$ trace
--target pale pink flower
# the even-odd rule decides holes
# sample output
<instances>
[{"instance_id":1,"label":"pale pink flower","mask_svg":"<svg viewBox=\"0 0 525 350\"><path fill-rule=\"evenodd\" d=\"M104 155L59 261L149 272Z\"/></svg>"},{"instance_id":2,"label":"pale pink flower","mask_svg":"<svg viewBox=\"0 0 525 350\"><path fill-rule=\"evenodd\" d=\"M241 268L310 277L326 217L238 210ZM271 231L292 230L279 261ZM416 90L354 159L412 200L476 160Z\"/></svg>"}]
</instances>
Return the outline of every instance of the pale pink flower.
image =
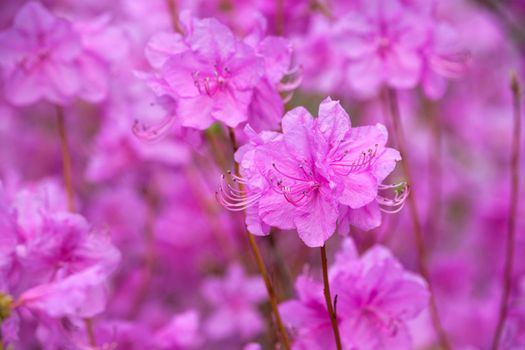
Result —
<instances>
[{"instance_id":1,"label":"pale pink flower","mask_svg":"<svg viewBox=\"0 0 525 350\"><path fill-rule=\"evenodd\" d=\"M199 315L195 310L191 310L175 315L168 324L163 327L156 332L153 337L156 347L160 349L185 349L194 348L202 342L202 338L200 336L199 324L200 325Z\"/></svg>"},{"instance_id":2,"label":"pale pink flower","mask_svg":"<svg viewBox=\"0 0 525 350\"><path fill-rule=\"evenodd\" d=\"M336 262L330 268L329 275L332 294L336 300L336 311L344 349L380 350L385 349L402 350L411 348L411 341L406 322L414 318L427 307L429 295L426 284L422 278L405 270L385 247L374 246L362 256L358 256L353 243L349 238L343 242L343 248L336 258ZM318 350L335 348L330 321L324 300L322 283L302 275L296 282L298 299L284 302L279 306L285 322L296 334L296 345L298 349Z\"/></svg>"},{"instance_id":3,"label":"pale pink flower","mask_svg":"<svg viewBox=\"0 0 525 350\"><path fill-rule=\"evenodd\" d=\"M164 121L152 128L156 136L164 134L171 124L177 121L181 126L204 130L217 121L234 128L249 123L259 131L266 128L277 129L283 110L283 101L279 92L290 92L300 84L300 76L293 78L289 83L280 83L284 77L297 71L291 69L291 47L288 41L283 38L270 36L265 37L255 33L242 39L234 35L230 29L215 19L209 18L200 20L189 16L188 12L183 12L180 16L184 34L161 32L152 37L146 49L146 56L156 72L152 74L139 73L138 75L148 83L160 100L174 100L171 111Z\"/></svg>"},{"instance_id":4,"label":"pale pink flower","mask_svg":"<svg viewBox=\"0 0 525 350\"><path fill-rule=\"evenodd\" d=\"M123 58L126 49L120 31L108 27L108 17L100 17L91 22L73 24L68 20L54 15L38 2L30 2L21 8L14 19L12 27L0 32L0 64L4 81L6 99L16 105L28 105L43 99L56 104L64 105L69 104L77 98L92 102L100 102L107 95L109 72L109 61Z\"/></svg>"},{"instance_id":5,"label":"pale pink flower","mask_svg":"<svg viewBox=\"0 0 525 350\"><path fill-rule=\"evenodd\" d=\"M240 266L236 265L232 265L228 269L224 278L210 278L205 281L203 288L203 294L207 301L214 307L214 311L205 322L205 328L208 335L213 339L222 339L234 336L239 339L246 339L254 336L261 332L264 327L264 321L261 314L257 311L257 304L266 299L266 292L263 281L260 277L248 277Z\"/></svg>"}]
</instances>

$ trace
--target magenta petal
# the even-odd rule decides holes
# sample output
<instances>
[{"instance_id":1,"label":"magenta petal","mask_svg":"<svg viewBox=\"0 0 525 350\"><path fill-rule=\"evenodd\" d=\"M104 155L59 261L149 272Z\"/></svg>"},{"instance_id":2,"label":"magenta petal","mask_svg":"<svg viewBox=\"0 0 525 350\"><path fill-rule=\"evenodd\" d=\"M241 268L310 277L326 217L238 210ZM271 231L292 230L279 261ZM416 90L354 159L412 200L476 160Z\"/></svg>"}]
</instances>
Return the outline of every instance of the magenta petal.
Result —
<instances>
[{"instance_id":1,"label":"magenta petal","mask_svg":"<svg viewBox=\"0 0 525 350\"><path fill-rule=\"evenodd\" d=\"M220 62L227 59L235 49L235 39L233 34L230 29L215 19L209 18L198 21L195 25L192 35L192 41L191 48L196 52L198 56L214 61L216 60Z\"/></svg>"},{"instance_id":2,"label":"magenta petal","mask_svg":"<svg viewBox=\"0 0 525 350\"><path fill-rule=\"evenodd\" d=\"M49 31L55 23L56 19L41 3L32 1L23 7L17 14L14 20L14 27L28 35L33 35Z\"/></svg>"},{"instance_id":3,"label":"magenta petal","mask_svg":"<svg viewBox=\"0 0 525 350\"><path fill-rule=\"evenodd\" d=\"M252 97L252 91L226 91L218 93L214 96L214 106L212 111L212 115L214 119L222 121L227 125L231 127L235 127L241 123L245 122L248 118L248 106Z\"/></svg>"},{"instance_id":4,"label":"magenta petal","mask_svg":"<svg viewBox=\"0 0 525 350\"><path fill-rule=\"evenodd\" d=\"M314 120L311 114L303 107L296 107L285 114L282 120L282 126L284 137L287 147L297 154L297 158L302 159L310 159L311 155L313 140L312 141L311 131L313 128Z\"/></svg>"},{"instance_id":5,"label":"magenta petal","mask_svg":"<svg viewBox=\"0 0 525 350\"><path fill-rule=\"evenodd\" d=\"M46 86L44 82L46 80L42 77L42 73L38 71L27 73L18 68L17 68L8 75L6 80L6 84L10 88L5 90L6 98L8 101L16 105L28 105L35 102L46 95L47 95ZM59 103L66 101L60 101L56 97L54 102Z\"/></svg>"},{"instance_id":6,"label":"magenta petal","mask_svg":"<svg viewBox=\"0 0 525 350\"><path fill-rule=\"evenodd\" d=\"M78 63L78 69L82 83L81 97L86 100L92 102L100 102L106 98L108 92L109 84L107 77L109 73L106 66L98 57L87 55L82 56Z\"/></svg>"},{"instance_id":7,"label":"magenta petal","mask_svg":"<svg viewBox=\"0 0 525 350\"><path fill-rule=\"evenodd\" d=\"M274 84L278 83L287 73L289 71L291 63L292 51L289 41L280 37L268 36L258 45L258 51L264 58L266 69L266 77Z\"/></svg>"},{"instance_id":8,"label":"magenta petal","mask_svg":"<svg viewBox=\"0 0 525 350\"><path fill-rule=\"evenodd\" d=\"M169 32L161 32L154 35L147 44L145 52L146 57L153 68L161 68L164 63L172 56L181 53L188 48L184 42L182 37L179 33Z\"/></svg>"},{"instance_id":9,"label":"magenta petal","mask_svg":"<svg viewBox=\"0 0 525 350\"><path fill-rule=\"evenodd\" d=\"M371 230L380 226L382 221L381 214L378 203L375 201L373 201L368 204L360 208L355 209L349 211L348 216L349 223L353 226L365 231Z\"/></svg>"},{"instance_id":10,"label":"magenta petal","mask_svg":"<svg viewBox=\"0 0 525 350\"><path fill-rule=\"evenodd\" d=\"M49 62L45 67L45 73L50 82L54 89L54 90L58 91L60 96L69 97L74 96L78 92L81 87L81 82L79 78L78 73L73 66L69 65L52 62ZM83 83L86 84L85 80Z\"/></svg>"},{"instance_id":11,"label":"magenta petal","mask_svg":"<svg viewBox=\"0 0 525 350\"><path fill-rule=\"evenodd\" d=\"M273 191L269 191L268 193L262 196L259 202L259 214L261 218L266 224L284 229L294 229L293 222L295 215L295 207L286 200L284 196Z\"/></svg>"},{"instance_id":12,"label":"magenta petal","mask_svg":"<svg viewBox=\"0 0 525 350\"><path fill-rule=\"evenodd\" d=\"M377 187L378 183L375 177L371 174L367 172L361 172L363 173L350 174L344 177L343 178L344 190L339 198L339 202L349 206L353 209L360 208L373 201L377 196Z\"/></svg>"},{"instance_id":13,"label":"magenta petal","mask_svg":"<svg viewBox=\"0 0 525 350\"><path fill-rule=\"evenodd\" d=\"M421 75L422 63L421 59L418 53L401 47L396 47L396 49L387 57L386 68L389 74L388 82L392 87L405 89L406 88L413 88L418 82Z\"/></svg>"},{"instance_id":14,"label":"magenta petal","mask_svg":"<svg viewBox=\"0 0 525 350\"><path fill-rule=\"evenodd\" d=\"M321 247L335 231L338 216L337 205L334 201L325 199L320 195L315 195L306 207L301 209L307 211L293 219L296 226L299 236L308 247Z\"/></svg>"},{"instance_id":15,"label":"magenta petal","mask_svg":"<svg viewBox=\"0 0 525 350\"><path fill-rule=\"evenodd\" d=\"M338 101L334 101L329 97L321 102L319 109L319 116L317 120L320 132L326 137L326 141L336 146L344 139L344 137L349 130L351 125L350 118Z\"/></svg>"},{"instance_id":16,"label":"magenta petal","mask_svg":"<svg viewBox=\"0 0 525 350\"><path fill-rule=\"evenodd\" d=\"M196 57L190 52L185 53L176 55L170 58L165 64L162 69L162 75L167 83L173 90L176 95L182 97L194 97L199 95L200 93L195 84L195 80L198 74L207 74L207 69L206 65L198 61Z\"/></svg>"}]
</instances>

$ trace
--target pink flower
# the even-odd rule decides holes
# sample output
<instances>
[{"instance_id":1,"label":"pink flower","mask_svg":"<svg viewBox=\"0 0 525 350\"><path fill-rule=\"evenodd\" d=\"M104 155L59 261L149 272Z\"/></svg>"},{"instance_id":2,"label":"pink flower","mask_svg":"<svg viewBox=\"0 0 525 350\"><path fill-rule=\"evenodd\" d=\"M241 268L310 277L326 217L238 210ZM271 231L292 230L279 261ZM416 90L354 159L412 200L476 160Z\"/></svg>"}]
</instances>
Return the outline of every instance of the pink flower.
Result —
<instances>
[{"instance_id":1,"label":"pink flower","mask_svg":"<svg viewBox=\"0 0 525 350\"><path fill-rule=\"evenodd\" d=\"M247 225L255 227L258 219L264 224L285 229L296 229L304 243L311 247L321 246L335 232L338 219L347 214L346 209L353 210L362 208L379 198L382 204L395 207L401 205L404 197L394 202L378 197L378 191L387 186L381 184L400 158L399 153L393 149L385 147L387 136L386 128L382 125L351 128L350 119L338 102L327 98L320 105L318 118L314 118L302 107L295 108L284 116L282 122L283 134L268 132L251 136L252 142L242 147L236 155L236 161L240 164L242 179L233 179L245 183L249 193L245 199L232 187L221 189L220 201L229 209L240 210L247 208ZM262 228L253 230L257 234L265 234Z\"/></svg>"},{"instance_id":2,"label":"pink flower","mask_svg":"<svg viewBox=\"0 0 525 350\"><path fill-rule=\"evenodd\" d=\"M110 242L107 235L92 228L82 216L60 210L62 203L54 197L53 187L44 185L26 189L16 194L10 204L5 197L0 206L6 208L0 217L11 214L13 231L6 232L6 236L11 238L0 252L1 271L9 271L6 275L8 280L7 289L17 298L17 302L22 306L54 318L63 316L90 317L104 310L107 296L105 284L110 274L114 271L120 260L120 254Z\"/></svg>"},{"instance_id":3,"label":"pink flower","mask_svg":"<svg viewBox=\"0 0 525 350\"><path fill-rule=\"evenodd\" d=\"M423 279L405 270L386 248L376 245L359 258L351 239L343 241L343 248L329 272L329 276L333 295L337 297L336 311L344 349L364 349L368 350L395 349L411 349L411 342L406 323L426 308L429 296L426 284ZM298 299L285 302L279 306L285 322L297 333L296 344L298 349L330 349L334 347L329 317L324 302L322 284L302 275L296 282Z\"/></svg>"},{"instance_id":4,"label":"pink flower","mask_svg":"<svg viewBox=\"0 0 525 350\"><path fill-rule=\"evenodd\" d=\"M254 87L262 77L264 73L263 61L257 56L251 47L234 37L233 33L225 26L213 19L204 19L193 23L192 31L186 41L188 48L169 57L160 70L160 76L165 82L167 91L177 98L177 115L183 126L205 129L215 121L220 121L231 127L235 127L240 123L246 120L248 116L248 107L252 99Z\"/></svg>"},{"instance_id":5,"label":"pink flower","mask_svg":"<svg viewBox=\"0 0 525 350\"><path fill-rule=\"evenodd\" d=\"M81 89L81 81L75 69L75 61L81 52L80 36L72 29L71 23L65 19L57 18L39 3L35 2L30 2L19 11L14 20L13 27L0 33L0 60L3 70L6 88L6 98L11 102L18 105L27 105L42 99L48 100L54 103L65 104Z\"/></svg>"},{"instance_id":6,"label":"pink flower","mask_svg":"<svg viewBox=\"0 0 525 350\"><path fill-rule=\"evenodd\" d=\"M204 296L209 303L214 306L214 310L205 323L206 332L213 339L222 339L233 336L243 339L250 338L259 333L264 328L264 322L262 317L257 310L257 304L266 299L266 291L262 279L258 277L247 277L241 267L237 265L231 265L224 278L210 278L204 283L203 290Z\"/></svg>"},{"instance_id":7,"label":"pink flower","mask_svg":"<svg viewBox=\"0 0 525 350\"><path fill-rule=\"evenodd\" d=\"M333 38L338 45L342 45L343 54L348 60L348 80L352 88L360 95L368 96L377 94L380 88L385 86L397 89L413 88L421 82L427 95L432 98L442 97L446 86L444 78L458 78L465 71L468 58L464 51L459 49L458 39L453 28L434 15L435 2L410 2L399 0L388 1L372 0L360 2L352 7L347 15L338 21L334 31Z\"/></svg>"},{"instance_id":8,"label":"pink flower","mask_svg":"<svg viewBox=\"0 0 525 350\"><path fill-rule=\"evenodd\" d=\"M297 295L297 299L288 300L280 305L279 309L283 318L285 325L290 329L296 340L294 347L300 350L322 350L335 348L335 343L333 339L333 333L323 293L323 286L322 282L316 281L307 275L303 275L298 277L295 283L295 288Z\"/></svg>"},{"instance_id":9,"label":"pink flower","mask_svg":"<svg viewBox=\"0 0 525 350\"><path fill-rule=\"evenodd\" d=\"M418 50L425 37L425 33L422 27L422 22L399 0L389 1L374 0L363 2L353 11L340 21L338 31L340 39L343 43L344 51L350 61L348 71L350 83L355 90L365 95L374 95L383 84L395 88L411 88L417 85L421 74L422 60Z\"/></svg>"},{"instance_id":10,"label":"pink flower","mask_svg":"<svg viewBox=\"0 0 525 350\"><path fill-rule=\"evenodd\" d=\"M0 32L0 64L4 79L6 100L17 105L28 105L43 99L59 105L70 104L76 97L92 102L100 102L106 95L109 72L107 66L109 58L99 53L103 51L116 53L111 58L123 57L116 48L122 46L122 37L114 31L108 35L105 31L107 19L100 18L93 24L74 25L66 19L56 17L38 2L30 2L19 10L11 28Z\"/></svg>"},{"instance_id":11,"label":"pink flower","mask_svg":"<svg viewBox=\"0 0 525 350\"><path fill-rule=\"evenodd\" d=\"M104 311L107 295L104 283L108 275L107 271L100 266L95 266L74 274L63 279L38 285L24 292L19 298L19 302L25 307L31 310L43 313L55 318L68 316L81 317L92 317Z\"/></svg>"},{"instance_id":12,"label":"pink flower","mask_svg":"<svg viewBox=\"0 0 525 350\"><path fill-rule=\"evenodd\" d=\"M434 20L429 23L427 38L422 50L423 56L422 85L426 96L433 99L440 99L444 94L447 86L446 79L458 79L466 72L470 57L469 52L459 47L459 36L454 27L446 23Z\"/></svg>"},{"instance_id":13,"label":"pink flower","mask_svg":"<svg viewBox=\"0 0 525 350\"><path fill-rule=\"evenodd\" d=\"M355 256L351 261L351 253L347 253L336 262L338 273L332 274L333 294L338 296L337 303L337 312L341 320L340 327L344 342L349 348L366 349L410 349L411 340L406 322L417 317L427 306L429 295L425 281L420 277L404 270L401 264L395 259L387 248L380 246L375 246L359 258ZM355 248L348 247L344 249L355 252ZM347 241L346 246L352 246L351 241Z\"/></svg>"},{"instance_id":14,"label":"pink flower","mask_svg":"<svg viewBox=\"0 0 525 350\"><path fill-rule=\"evenodd\" d=\"M202 130L208 128L212 123L219 121L230 127L243 126L248 120L258 131L267 128L277 129L283 110L283 103L279 91L291 91L299 85L301 79L296 79L287 84L279 83L284 76L290 73L291 55L291 47L286 39L275 37L261 37L255 34L242 40L234 35L229 28L213 18L199 20L191 17L185 12L180 16L184 29L184 34L174 33L157 33L150 41L146 49L146 56L151 64L157 71L155 75L139 74L147 82L160 99L175 99L176 103L166 121L163 125L169 125L176 119L183 126Z\"/></svg>"},{"instance_id":15,"label":"pink flower","mask_svg":"<svg viewBox=\"0 0 525 350\"><path fill-rule=\"evenodd\" d=\"M158 330L153 337L156 348L163 349L185 349L192 348L200 344L202 340L199 336L199 314L195 311L191 310L174 316L167 325Z\"/></svg>"}]
</instances>

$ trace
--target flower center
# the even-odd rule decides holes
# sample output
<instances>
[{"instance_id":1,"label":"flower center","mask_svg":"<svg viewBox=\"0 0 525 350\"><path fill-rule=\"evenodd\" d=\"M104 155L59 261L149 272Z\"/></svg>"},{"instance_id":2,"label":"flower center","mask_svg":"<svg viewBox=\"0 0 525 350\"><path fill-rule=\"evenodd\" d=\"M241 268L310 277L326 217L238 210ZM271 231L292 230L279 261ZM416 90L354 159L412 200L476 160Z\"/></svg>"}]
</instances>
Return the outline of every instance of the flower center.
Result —
<instances>
[{"instance_id":1,"label":"flower center","mask_svg":"<svg viewBox=\"0 0 525 350\"><path fill-rule=\"evenodd\" d=\"M225 88L227 84L228 80L231 76L231 73L228 67L221 68L220 66L216 65L211 73L205 73L198 71L193 72L192 75L195 85L201 95L205 94L209 96L213 96L216 92Z\"/></svg>"},{"instance_id":2,"label":"flower center","mask_svg":"<svg viewBox=\"0 0 525 350\"><path fill-rule=\"evenodd\" d=\"M307 204L315 194L320 187L320 182L316 180L312 171L306 161L301 161L299 165L300 171L298 175L289 174L282 170L274 163L272 165L276 172L276 176L270 175L269 180L277 192L282 194L288 202L296 206L302 206Z\"/></svg>"}]
</instances>

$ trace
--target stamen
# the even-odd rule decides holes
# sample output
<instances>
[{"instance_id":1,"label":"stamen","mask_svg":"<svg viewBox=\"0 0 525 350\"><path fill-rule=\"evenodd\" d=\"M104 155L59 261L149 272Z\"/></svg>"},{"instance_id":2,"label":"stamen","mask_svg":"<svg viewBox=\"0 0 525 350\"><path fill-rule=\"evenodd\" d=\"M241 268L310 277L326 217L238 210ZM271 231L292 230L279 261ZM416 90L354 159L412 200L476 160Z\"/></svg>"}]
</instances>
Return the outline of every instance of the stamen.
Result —
<instances>
[{"instance_id":1,"label":"stamen","mask_svg":"<svg viewBox=\"0 0 525 350\"><path fill-rule=\"evenodd\" d=\"M277 86L277 90L281 92L289 92L294 90L299 87L303 80L303 67L299 65L292 68L287 72L285 78L288 82L280 82Z\"/></svg>"},{"instance_id":2,"label":"stamen","mask_svg":"<svg viewBox=\"0 0 525 350\"><path fill-rule=\"evenodd\" d=\"M226 67L221 69L218 65L215 65L212 73L203 76L200 71L192 72L192 76L195 85L200 94L205 94L212 97L215 93L219 90L224 88L231 74L230 70Z\"/></svg>"},{"instance_id":3,"label":"stamen","mask_svg":"<svg viewBox=\"0 0 525 350\"><path fill-rule=\"evenodd\" d=\"M297 181L304 182L309 181L309 179L303 179L295 177L291 175L287 174L279 169L275 163L272 163L272 167L280 174L284 176L289 179ZM303 170L304 172L304 169Z\"/></svg>"},{"instance_id":4,"label":"stamen","mask_svg":"<svg viewBox=\"0 0 525 350\"><path fill-rule=\"evenodd\" d=\"M378 188L380 191L389 190L394 190L395 194L394 198L389 198L379 195L377 196L376 200L379 204L380 210L386 213L392 214L400 212L403 208L405 204L410 191L407 182L400 182L402 183L388 185L380 184Z\"/></svg>"},{"instance_id":5,"label":"stamen","mask_svg":"<svg viewBox=\"0 0 525 350\"><path fill-rule=\"evenodd\" d=\"M135 136L145 142L153 142L158 141L168 134L172 127L175 121L175 116L170 114L163 119L159 123L149 126L144 125L146 124L141 123L136 119L133 125L132 131Z\"/></svg>"},{"instance_id":6,"label":"stamen","mask_svg":"<svg viewBox=\"0 0 525 350\"><path fill-rule=\"evenodd\" d=\"M359 172L369 168L373 162L376 158L379 145L375 144L373 149L371 148L365 151L362 151L358 159L350 160L344 160L348 153L349 152L345 151L342 156L335 160L329 164L335 167L345 168L338 170L338 174L345 176L350 175L348 174Z\"/></svg>"},{"instance_id":7,"label":"stamen","mask_svg":"<svg viewBox=\"0 0 525 350\"><path fill-rule=\"evenodd\" d=\"M247 196L245 192L233 187L232 185L227 183L225 175L221 175L221 180L219 190L215 193L217 201L223 206L227 209L231 211L244 211L249 207L255 204L262 197L262 193L258 192ZM228 174L233 178L233 182L246 184L245 180L235 175L231 175L231 171L228 171Z\"/></svg>"}]
</instances>

